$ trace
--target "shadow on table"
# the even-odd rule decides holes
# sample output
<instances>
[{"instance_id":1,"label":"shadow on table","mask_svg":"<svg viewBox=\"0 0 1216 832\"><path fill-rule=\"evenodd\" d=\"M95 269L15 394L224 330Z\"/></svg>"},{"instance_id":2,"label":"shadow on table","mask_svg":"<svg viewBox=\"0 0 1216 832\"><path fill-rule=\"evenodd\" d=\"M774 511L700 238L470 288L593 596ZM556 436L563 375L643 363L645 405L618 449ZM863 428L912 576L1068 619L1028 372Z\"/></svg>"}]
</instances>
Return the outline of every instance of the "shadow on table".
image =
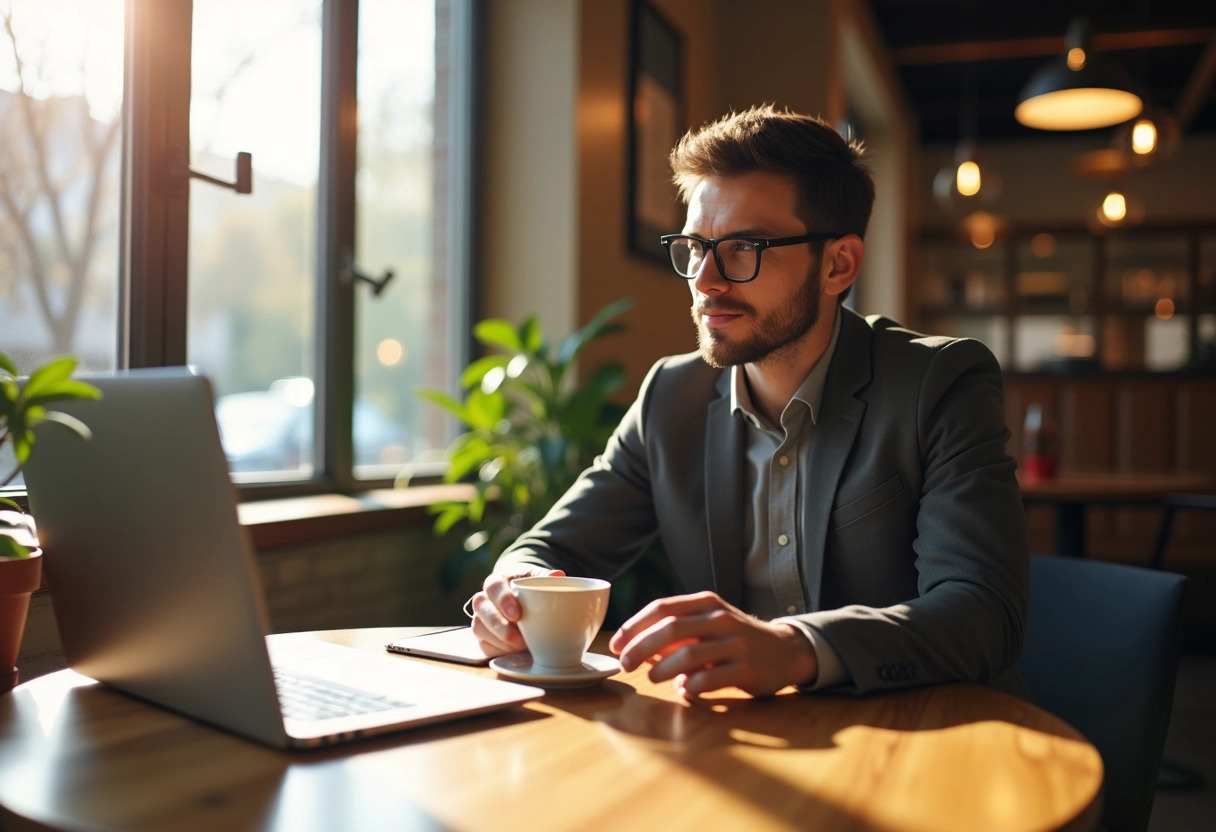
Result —
<instances>
[{"instance_id":1,"label":"shadow on table","mask_svg":"<svg viewBox=\"0 0 1216 832\"><path fill-rule=\"evenodd\" d=\"M942 747L988 753L972 740L960 740L956 729L977 723L1002 723L1009 726L1001 735L1012 742L1014 725L1038 733L1017 735L1030 746L1051 744L1052 738L1088 750L1063 723L1021 701L982 686L963 684L914 689L862 697L810 695L789 691L768 699L756 699L735 690L687 703L672 691L672 699L638 693L629 684L608 680L598 692L546 697L549 705L624 733L693 773L753 804L755 810L801 828L882 828L900 825L881 808L868 805L869 797L893 788L906 790L909 768L888 763L901 754L918 755L925 746L907 744L935 731L942 736ZM998 766L990 776L993 794L1012 784L1005 777L1007 770ZM872 785L857 789L858 778Z\"/></svg>"}]
</instances>

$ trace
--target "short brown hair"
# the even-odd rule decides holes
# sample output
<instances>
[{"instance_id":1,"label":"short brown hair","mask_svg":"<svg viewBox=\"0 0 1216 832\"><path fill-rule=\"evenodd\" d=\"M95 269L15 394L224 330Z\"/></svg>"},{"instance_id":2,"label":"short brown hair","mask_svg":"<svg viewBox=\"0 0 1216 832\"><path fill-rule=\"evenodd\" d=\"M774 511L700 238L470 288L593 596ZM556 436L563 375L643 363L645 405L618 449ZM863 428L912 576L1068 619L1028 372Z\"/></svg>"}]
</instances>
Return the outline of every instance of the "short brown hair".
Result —
<instances>
[{"instance_id":1,"label":"short brown hair","mask_svg":"<svg viewBox=\"0 0 1216 832\"><path fill-rule=\"evenodd\" d=\"M687 204L698 182L709 176L736 176L760 170L792 177L799 193L798 213L810 232L833 232L864 236L874 200L874 183L862 160L864 148L860 140L847 140L821 118L779 110L768 104L731 114L686 134L670 153L670 162L681 199Z\"/></svg>"}]
</instances>

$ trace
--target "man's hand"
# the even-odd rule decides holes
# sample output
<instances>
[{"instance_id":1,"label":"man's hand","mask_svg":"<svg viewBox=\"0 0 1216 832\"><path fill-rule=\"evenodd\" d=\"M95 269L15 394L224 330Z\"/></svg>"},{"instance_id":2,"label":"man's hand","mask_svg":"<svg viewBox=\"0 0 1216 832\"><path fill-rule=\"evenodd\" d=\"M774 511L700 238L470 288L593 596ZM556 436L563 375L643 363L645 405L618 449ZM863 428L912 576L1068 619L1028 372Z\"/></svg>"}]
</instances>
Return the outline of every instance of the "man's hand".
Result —
<instances>
[{"instance_id":1,"label":"man's hand","mask_svg":"<svg viewBox=\"0 0 1216 832\"><path fill-rule=\"evenodd\" d=\"M517 625L521 612L518 599L509 582L514 578L538 576L561 576L566 574L561 570L551 570L540 567L531 567L510 575L490 574L483 583L483 589L470 599L469 606L473 614L472 630L483 652L490 657L526 650L526 645Z\"/></svg>"},{"instance_id":2,"label":"man's hand","mask_svg":"<svg viewBox=\"0 0 1216 832\"><path fill-rule=\"evenodd\" d=\"M739 610L711 591L656 600L625 623L613 636L609 647L620 656L622 667L629 672L645 662L653 662L648 678L656 682L674 679L682 694L689 698L732 685L756 696L769 696L786 686L812 682L818 673L818 660L807 636L788 622L764 622Z\"/></svg>"}]
</instances>

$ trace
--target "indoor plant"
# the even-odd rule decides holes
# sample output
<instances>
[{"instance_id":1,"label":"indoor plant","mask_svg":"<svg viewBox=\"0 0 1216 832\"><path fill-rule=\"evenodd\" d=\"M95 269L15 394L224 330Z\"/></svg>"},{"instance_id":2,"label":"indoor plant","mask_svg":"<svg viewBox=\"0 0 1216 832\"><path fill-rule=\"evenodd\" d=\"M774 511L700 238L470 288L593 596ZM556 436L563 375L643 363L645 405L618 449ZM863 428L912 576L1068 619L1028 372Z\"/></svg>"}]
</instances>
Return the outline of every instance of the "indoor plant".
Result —
<instances>
[{"instance_id":1,"label":"indoor plant","mask_svg":"<svg viewBox=\"0 0 1216 832\"><path fill-rule=\"evenodd\" d=\"M625 409L610 398L626 381L622 364L606 361L576 378L574 363L588 343L624 330L615 318L633 305L627 298L608 305L554 349L532 315L517 325L501 319L482 320L472 330L478 342L496 351L472 361L462 374L463 401L433 389L418 394L452 413L467 429L448 446L447 482L471 482L475 488L469 500L438 503L429 509L436 514L435 533L444 534L462 522L468 526L460 544L443 562L440 581L449 592L472 570L483 576L506 547L541 518L603 448ZM652 596L669 583L664 559L651 554L614 583L613 608L633 607L644 583Z\"/></svg>"},{"instance_id":2,"label":"indoor plant","mask_svg":"<svg viewBox=\"0 0 1216 832\"><path fill-rule=\"evenodd\" d=\"M17 368L9 356L0 351L0 448L11 443L14 465L8 473L0 472L0 488L12 482L29 458L34 447L36 431L43 423L57 423L85 438L89 437L88 428L76 418L61 412L47 409L48 404L56 401L99 398L100 393L96 388L71 377L77 362L69 356L55 359L33 371L24 385L19 383ZM39 585L41 577L41 551L38 547L34 522L14 500L0 497L0 693L10 690L17 682L16 658L23 634L31 594Z\"/></svg>"}]
</instances>

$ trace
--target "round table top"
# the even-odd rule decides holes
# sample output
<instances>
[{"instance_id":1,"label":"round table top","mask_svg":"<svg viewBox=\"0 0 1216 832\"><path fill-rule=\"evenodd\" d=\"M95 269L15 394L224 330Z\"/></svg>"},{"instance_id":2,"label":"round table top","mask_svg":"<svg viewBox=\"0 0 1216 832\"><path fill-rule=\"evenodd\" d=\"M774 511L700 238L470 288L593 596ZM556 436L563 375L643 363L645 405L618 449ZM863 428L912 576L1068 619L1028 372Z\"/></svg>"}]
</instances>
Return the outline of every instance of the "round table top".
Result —
<instances>
[{"instance_id":1,"label":"round table top","mask_svg":"<svg viewBox=\"0 0 1216 832\"><path fill-rule=\"evenodd\" d=\"M983 686L955 683L862 697L806 695L790 690L763 701L729 690L690 704L668 683L652 684L641 669L616 676L591 689L547 693L543 699L507 711L313 751L277 751L146 704L68 670L33 679L0 698L0 827L9 828L172 830L515 829L748 829L965 830L1090 829L1097 821L1103 770L1098 752L1067 724L1032 705ZM384 628L314 633L317 638L380 651L385 643L425 628ZM488 668L460 668L491 676Z\"/></svg>"},{"instance_id":2,"label":"round table top","mask_svg":"<svg viewBox=\"0 0 1216 832\"><path fill-rule=\"evenodd\" d=\"M1045 501L1107 502L1157 502L1174 493L1209 491L1213 486L1212 478L1203 474L1104 472L1062 472L1052 479L1034 479L1019 473L1019 484L1024 498Z\"/></svg>"}]
</instances>

